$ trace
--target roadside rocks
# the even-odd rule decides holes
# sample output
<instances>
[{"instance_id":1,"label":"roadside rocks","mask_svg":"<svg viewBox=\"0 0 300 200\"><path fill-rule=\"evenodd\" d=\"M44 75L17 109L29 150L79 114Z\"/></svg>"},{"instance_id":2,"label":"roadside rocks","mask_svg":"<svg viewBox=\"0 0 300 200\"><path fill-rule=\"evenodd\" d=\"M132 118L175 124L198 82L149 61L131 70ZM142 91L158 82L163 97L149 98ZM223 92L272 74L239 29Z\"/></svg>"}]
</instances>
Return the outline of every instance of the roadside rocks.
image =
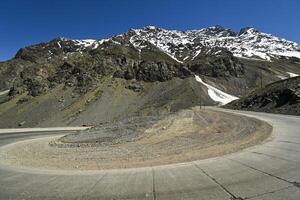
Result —
<instances>
[{"instance_id":1,"label":"roadside rocks","mask_svg":"<svg viewBox=\"0 0 300 200\"><path fill-rule=\"evenodd\" d=\"M8 95L12 97L18 94L21 94L24 90L24 88L20 87L19 87L14 86L10 88Z\"/></svg>"},{"instance_id":2,"label":"roadside rocks","mask_svg":"<svg viewBox=\"0 0 300 200\"><path fill-rule=\"evenodd\" d=\"M135 82L131 83L127 86L124 87L135 92L139 92L143 91L144 87L143 86L140 82Z\"/></svg>"},{"instance_id":3,"label":"roadside rocks","mask_svg":"<svg viewBox=\"0 0 300 200\"><path fill-rule=\"evenodd\" d=\"M22 104L29 101L31 99L28 97L24 97L20 99L17 101L17 104Z\"/></svg>"},{"instance_id":4,"label":"roadside rocks","mask_svg":"<svg viewBox=\"0 0 300 200\"><path fill-rule=\"evenodd\" d=\"M18 123L19 128L20 127L24 125L25 125L26 121L21 121L23 122Z\"/></svg>"},{"instance_id":5,"label":"roadside rocks","mask_svg":"<svg viewBox=\"0 0 300 200\"><path fill-rule=\"evenodd\" d=\"M29 93L29 95L33 96L37 96L45 92L49 89L48 86L47 82L42 81L40 80L32 79L28 79L24 81L24 83L26 86Z\"/></svg>"}]
</instances>

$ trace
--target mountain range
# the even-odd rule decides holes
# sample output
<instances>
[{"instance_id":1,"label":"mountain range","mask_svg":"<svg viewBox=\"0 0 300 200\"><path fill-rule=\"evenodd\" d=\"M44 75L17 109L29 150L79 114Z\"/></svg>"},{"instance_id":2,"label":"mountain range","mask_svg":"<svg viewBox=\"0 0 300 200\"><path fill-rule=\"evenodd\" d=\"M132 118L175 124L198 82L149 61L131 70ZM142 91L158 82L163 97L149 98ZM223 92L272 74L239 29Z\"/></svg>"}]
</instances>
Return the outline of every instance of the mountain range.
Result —
<instances>
[{"instance_id":1,"label":"mountain range","mask_svg":"<svg viewBox=\"0 0 300 200\"><path fill-rule=\"evenodd\" d=\"M92 40L77 40L62 38L56 38L50 41L22 48L18 51L13 59L0 63L0 127L31 126L44 126L59 122L63 124L83 123L90 122L95 124L135 115L154 115L171 112L197 105L217 105L241 97L258 88L263 87L268 84L300 74L300 45L294 42L279 38L267 33L263 33L253 28L243 28L238 32L219 26L215 26L199 30L184 31L168 30L151 26L138 29L131 29L126 33L114 36L108 39Z\"/></svg>"}]
</instances>

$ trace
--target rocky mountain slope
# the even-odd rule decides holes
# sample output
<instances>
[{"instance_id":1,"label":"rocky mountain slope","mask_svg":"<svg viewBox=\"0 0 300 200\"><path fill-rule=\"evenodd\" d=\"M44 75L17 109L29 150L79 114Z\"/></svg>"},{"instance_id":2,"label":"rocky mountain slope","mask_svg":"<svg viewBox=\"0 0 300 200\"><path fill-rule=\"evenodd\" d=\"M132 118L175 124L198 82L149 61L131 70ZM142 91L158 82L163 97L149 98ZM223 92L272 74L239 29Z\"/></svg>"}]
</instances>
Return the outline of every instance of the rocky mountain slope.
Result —
<instances>
[{"instance_id":1,"label":"rocky mountain slope","mask_svg":"<svg viewBox=\"0 0 300 200\"><path fill-rule=\"evenodd\" d=\"M227 108L243 110L248 110L255 111L276 113L287 114L300 115L300 77L294 77L284 80L275 82L268 85L263 88L255 90L245 97L235 101L234 101L224 106Z\"/></svg>"},{"instance_id":2,"label":"rocky mountain slope","mask_svg":"<svg viewBox=\"0 0 300 200\"><path fill-rule=\"evenodd\" d=\"M0 126L15 126L23 122L28 126L35 126L53 118L58 119L64 118L65 123L71 123L74 117L86 116L77 122L84 123L86 118L92 120L101 111L96 109L100 107L109 112L117 107L123 112L112 114L97 121L110 120L123 117L129 113L158 113L169 108L176 110L193 105L216 105L228 101L221 98L224 93L235 98L240 97L259 86L300 74L299 45L293 42L260 32L252 28L244 28L239 33L219 26L199 30L187 31L171 31L150 26L140 29L131 29L126 33L100 40L76 40L61 38L57 38L48 42L21 48L13 59L0 63L0 92L9 90L8 95L0 95L0 118L6 119ZM139 110L129 108L125 103L129 94L133 99L129 101L134 105L139 104ZM33 120L33 115L40 116ZM93 105L95 109L88 111ZM195 76L201 78L196 81Z\"/></svg>"}]
</instances>

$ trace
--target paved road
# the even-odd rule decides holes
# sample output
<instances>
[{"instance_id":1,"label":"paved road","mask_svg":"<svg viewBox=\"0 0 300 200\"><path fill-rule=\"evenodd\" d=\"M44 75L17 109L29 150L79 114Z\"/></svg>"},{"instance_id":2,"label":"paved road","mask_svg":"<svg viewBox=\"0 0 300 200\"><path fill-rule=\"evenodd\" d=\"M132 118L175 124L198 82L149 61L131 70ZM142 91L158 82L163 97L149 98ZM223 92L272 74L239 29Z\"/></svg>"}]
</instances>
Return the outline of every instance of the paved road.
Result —
<instances>
[{"instance_id":1,"label":"paved road","mask_svg":"<svg viewBox=\"0 0 300 200\"><path fill-rule=\"evenodd\" d=\"M64 172L56 173L36 171L21 171L0 167L0 199L124 199L192 199L227 200L231 199L272 200L300 200L300 117L257 113L244 112L245 115L252 116L266 121L272 124L274 128L274 140L248 149L238 153L211 159L181 164L124 170L110 170L85 173L77 172L73 174ZM13 134L0 134L0 146L17 141L37 137L41 137L41 133L23 133Z\"/></svg>"},{"instance_id":2,"label":"paved road","mask_svg":"<svg viewBox=\"0 0 300 200\"><path fill-rule=\"evenodd\" d=\"M35 133L40 132L38 133L50 132L54 132L71 131L76 131L89 129L92 127L50 127L48 128L18 128L4 129L0 129L0 134L17 133Z\"/></svg>"}]
</instances>

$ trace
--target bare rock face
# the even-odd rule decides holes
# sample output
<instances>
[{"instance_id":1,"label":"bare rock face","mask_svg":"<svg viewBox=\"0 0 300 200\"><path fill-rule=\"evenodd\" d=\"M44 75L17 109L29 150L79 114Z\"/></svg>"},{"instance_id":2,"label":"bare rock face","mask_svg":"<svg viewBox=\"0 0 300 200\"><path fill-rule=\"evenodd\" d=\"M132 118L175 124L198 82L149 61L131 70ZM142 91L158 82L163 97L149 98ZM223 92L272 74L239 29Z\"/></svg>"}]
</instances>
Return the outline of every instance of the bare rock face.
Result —
<instances>
[{"instance_id":1,"label":"bare rock face","mask_svg":"<svg viewBox=\"0 0 300 200\"><path fill-rule=\"evenodd\" d=\"M232 53L227 50L223 48L214 48L210 49L204 48L194 60L189 62L189 69L195 73L207 76L216 77L238 77L243 76L244 72L244 68L242 63L236 58L234 57Z\"/></svg>"},{"instance_id":2,"label":"bare rock face","mask_svg":"<svg viewBox=\"0 0 300 200\"><path fill-rule=\"evenodd\" d=\"M129 66L129 67L124 69L124 68L119 70L114 73L114 77L119 78L124 78L129 80L132 79L147 81L153 82L154 81L165 81L170 80L175 77L185 78L191 76L192 72L185 66L178 64L160 61L161 62L149 61L142 61L142 62L134 66Z\"/></svg>"}]
</instances>

